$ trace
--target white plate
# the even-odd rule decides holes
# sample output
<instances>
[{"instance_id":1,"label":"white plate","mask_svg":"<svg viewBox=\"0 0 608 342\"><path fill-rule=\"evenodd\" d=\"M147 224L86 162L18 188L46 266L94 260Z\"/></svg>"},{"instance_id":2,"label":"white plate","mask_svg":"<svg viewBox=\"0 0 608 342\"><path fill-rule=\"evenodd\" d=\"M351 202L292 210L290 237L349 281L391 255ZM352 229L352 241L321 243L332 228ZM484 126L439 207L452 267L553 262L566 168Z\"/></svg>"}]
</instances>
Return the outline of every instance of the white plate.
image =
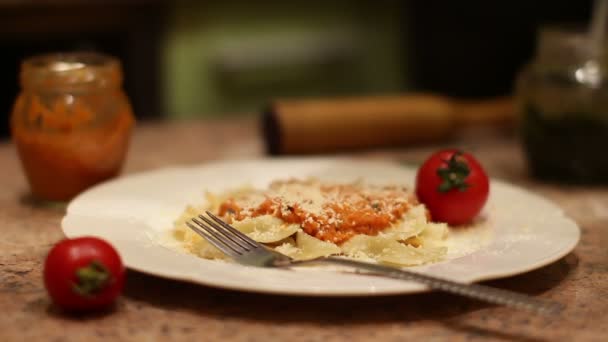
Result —
<instances>
[{"instance_id":1,"label":"white plate","mask_svg":"<svg viewBox=\"0 0 608 342\"><path fill-rule=\"evenodd\" d=\"M279 159L275 160L241 161L211 163L196 167L163 169L117 179L90 189L72 201L62 222L64 233L69 237L92 235L107 239L117 248L127 266L139 271L163 277L193 282L211 286L245 291L283 294L327 296L395 294L425 291L425 286L414 283L372 276L340 273L321 267L294 271L253 268L225 262L205 260L169 247L158 238L168 231L187 203L202 203L204 190L219 191L249 183L255 186L264 186L274 179L314 176L327 180L346 181L362 178L373 183L393 183L411 185L416 171L397 164L336 159ZM561 258L572 250L579 240L580 231L576 224L565 216L561 210L546 200L517 187L493 180L491 184L491 195L482 215L486 221L470 229L451 230L449 239L450 245L448 257L444 262L414 268L419 271L463 282L471 282L514 275L541 267Z\"/></svg>"}]
</instances>

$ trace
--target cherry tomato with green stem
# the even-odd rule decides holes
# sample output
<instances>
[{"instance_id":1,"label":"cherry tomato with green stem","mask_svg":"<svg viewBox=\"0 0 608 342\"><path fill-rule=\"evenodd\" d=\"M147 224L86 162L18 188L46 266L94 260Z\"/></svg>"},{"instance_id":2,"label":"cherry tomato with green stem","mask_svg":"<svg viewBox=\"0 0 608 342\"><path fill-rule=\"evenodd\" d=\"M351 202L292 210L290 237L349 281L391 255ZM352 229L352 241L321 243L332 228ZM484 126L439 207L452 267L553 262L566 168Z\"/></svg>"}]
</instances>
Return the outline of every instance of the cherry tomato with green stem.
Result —
<instances>
[{"instance_id":1,"label":"cherry tomato with green stem","mask_svg":"<svg viewBox=\"0 0 608 342\"><path fill-rule=\"evenodd\" d=\"M433 221L440 222L445 222L451 225L460 225L469 223L480 213L488 198L490 189L488 176L480 163L469 153L453 149L447 149L436 152L427 159L418 170L416 178L416 194L420 202L424 204L430 212Z\"/></svg>"},{"instance_id":2,"label":"cherry tomato with green stem","mask_svg":"<svg viewBox=\"0 0 608 342\"><path fill-rule=\"evenodd\" d=\"M47 255L44 266L44 284L51 298L56 305L68 311L84 311L101 309L110 306L120 294L124 286L125 276L125 268L119 255L112 245L104 240L93 237L82 237L71 239L65 239L56 244Z\"/></svg>"}]
</instances>

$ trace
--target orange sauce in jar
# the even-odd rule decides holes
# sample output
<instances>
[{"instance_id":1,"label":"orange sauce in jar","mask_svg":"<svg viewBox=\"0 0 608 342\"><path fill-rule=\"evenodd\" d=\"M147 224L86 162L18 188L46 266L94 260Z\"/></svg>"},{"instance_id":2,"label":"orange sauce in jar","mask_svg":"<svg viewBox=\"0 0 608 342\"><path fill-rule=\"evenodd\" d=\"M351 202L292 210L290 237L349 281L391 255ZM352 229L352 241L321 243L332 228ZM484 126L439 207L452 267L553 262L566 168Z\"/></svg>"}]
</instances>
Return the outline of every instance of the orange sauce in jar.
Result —
<instances>
[{"instance_id":1,"label":"orange sauce in jar","mask_svg":"<svg viewBox=\"0 0 608 342\"><path fill-rule=\"evenodd\" d=\"M22 91L16 100L11 120L12 135L33 195L39 199L54 201L66 201L93 185L116 176L120 171L127 153L132 128L135 122L129 102L121 87L122 76L119 63L111 57L94 54L41 55L25 61L22 66Z\"/></svg>"}]
</instances>

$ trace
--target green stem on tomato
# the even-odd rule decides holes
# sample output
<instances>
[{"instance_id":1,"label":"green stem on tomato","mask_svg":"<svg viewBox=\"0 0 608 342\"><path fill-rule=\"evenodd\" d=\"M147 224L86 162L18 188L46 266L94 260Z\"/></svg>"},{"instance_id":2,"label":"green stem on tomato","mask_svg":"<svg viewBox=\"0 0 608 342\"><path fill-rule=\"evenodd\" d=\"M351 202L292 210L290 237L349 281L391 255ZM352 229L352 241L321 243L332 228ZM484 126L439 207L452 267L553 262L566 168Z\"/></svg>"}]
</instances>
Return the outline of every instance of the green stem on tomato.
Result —
<instances>
[{"instance_id":1,"label":"green stem on tomato","mask_svg":"<svg viewBox=\"0 0 608 342\"><path fill-rule=\"evenodd\" d=\"M73 290L83 296L90 296L100 291L110 283L111 279L110 273L107 269L101 262L94 260L89 265L80 268L76 270L76 276L79 282L73 285Z\"/></svg>"},{"instance_id":2,"label":"green stem on tomato","mask_svg":"<svg viewBox=\"0 0 608 342\"><path fill-rule=\"evenodd\" d=\"M444 193L456 188L460 191L465 191L470 185L465 181L470 173L470 169L467 163L461 157L463 153L459 151L451 156L449 160L443 160L447 165L446 167L437 169L437 174L443 182L438 186L437 191Z\"/></svg>"}]
</instances>

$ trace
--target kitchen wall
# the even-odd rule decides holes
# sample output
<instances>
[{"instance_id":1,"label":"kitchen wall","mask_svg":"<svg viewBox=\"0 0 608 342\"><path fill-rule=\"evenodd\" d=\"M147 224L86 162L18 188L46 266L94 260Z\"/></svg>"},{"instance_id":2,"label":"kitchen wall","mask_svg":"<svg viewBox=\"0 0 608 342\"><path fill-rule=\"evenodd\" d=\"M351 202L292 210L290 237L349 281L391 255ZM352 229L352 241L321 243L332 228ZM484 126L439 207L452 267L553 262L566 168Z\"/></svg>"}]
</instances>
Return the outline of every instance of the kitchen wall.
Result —
<instances>
[{"instance_id":1,"label":"kitchen wall","mask_svg":"<svg viewBox=\"0 0 608 342\"><path fill-rule=\"evenodd\" d=\"M263 1L249 2L233 1L178 2L169 15L164 52L164 73L167 114L172 117L184 117L256 111L273 97L353 95L404 91L408 86L404 46L404 7L399 1Z\"/></svg>"},{"instance_id":2,"label":"kitchen wall","mask_svg":"<svg viewBox=\"0 0 608 342\"><path fill-rule=\"evenodd\" d=\"M279 1L275 0L251 1L228 0L220 1L105 0L0 1L0 139L8 137L8 120L14 98L19 90L18 75L20 61L30 55L53 51L94 50L117 55L124 63L125 87L139 119L183 118L256 113L271 99L279 97L302 97L400 93L410 91L434 92L456 97L476 98L509 95L514 77L534 52L537 28L545 24L585 25L589 19L591 0L488 1L394 0Z\"/></svg>"}]
</instances>

